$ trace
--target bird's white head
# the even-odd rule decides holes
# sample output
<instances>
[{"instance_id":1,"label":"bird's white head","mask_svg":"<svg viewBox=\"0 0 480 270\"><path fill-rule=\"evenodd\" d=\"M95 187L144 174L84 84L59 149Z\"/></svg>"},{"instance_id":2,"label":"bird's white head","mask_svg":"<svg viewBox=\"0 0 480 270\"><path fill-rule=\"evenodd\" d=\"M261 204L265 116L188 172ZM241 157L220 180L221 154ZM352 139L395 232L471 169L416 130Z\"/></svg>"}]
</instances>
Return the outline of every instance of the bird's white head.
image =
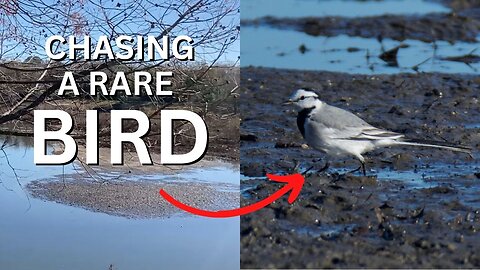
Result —
<instances>
[{"instance_id":1,"label":"bird's white head","mask_svg":"<svg viewBox=\"0 0 480 270\"><path fill-rule=\"evenodd\" d=\"M287 103L285 104L293 104L299 108L299 109L303 109L315 107L318 107L322 105L322 101L318 99L318 95L314 92L310 90L303 89L299 89L294 91L294 92L290 97Z\"/></svg>"}]
</instances>

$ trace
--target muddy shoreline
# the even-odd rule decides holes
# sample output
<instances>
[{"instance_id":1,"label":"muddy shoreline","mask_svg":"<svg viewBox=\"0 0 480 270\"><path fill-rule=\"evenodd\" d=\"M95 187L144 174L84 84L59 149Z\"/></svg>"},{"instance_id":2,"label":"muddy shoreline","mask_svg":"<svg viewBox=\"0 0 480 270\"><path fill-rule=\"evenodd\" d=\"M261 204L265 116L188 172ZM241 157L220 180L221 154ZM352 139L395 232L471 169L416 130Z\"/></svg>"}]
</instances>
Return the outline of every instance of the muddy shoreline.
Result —
<instances>
[{"instance_id":1,"label":"muddy shoreline","mask_svg":"<svg viewBox=\"0 0 480 270\"><path fill-rule=\"evenodd\" d=\"M241 268L252 268L395 267L399 268L408 267L480 267L480 258L478 253L480 234L480 167L477 156L480 144L479 76L431 73L380 75L352 75L343 73L315 71L300 71L250 67L242 69L241 110L241 173L247 177L242 183L242 205L247 205L262 199L278 190L279 186L258 178L267 173L291 173L297 163L304 169L313 165L316 170L323 166L323 155L305 145L296 126L296 113L292 108L281 105L293 90L302 87L316 89L322 100L330 104L352 111L373 125L403 133L408 137L452 142L473 148L476 160L461 154L422 148L385 148L366 154L368 178L357 174L343 176L339 172L354 169L359 165L352 159L336 160L327 174L309 174L298 201L291 205L282 199L260 211L241 219ZM437 168L438 174L429 175L431 168ZM387 172L392 175L383 180Z\"/></svg>"},{"instance_id":2,"label":"muddy shoreline","mask_svg":"<svg viewBox=\"0 0 480 270\"><path fill-rule=\"evenodd\" d=\"M378 181L373 177L345 176L347 177L310 175L306 179L307 183L297 201L291 206L286 200L280 200L265 209L241 219L241 268L406 268L465 268L480 267L479 242L480 219L478 189L480 184L478 178L458 179L446 179L440 182L438 187L413 189L398 181ZM247 192L249 199L242 198L243 204L248 204L265 197L277 190L280 186L262 183L255 188ZM472 192L461 185L474 185L477 191Z\"/></svg>"},{"instance_id":3,"label":"muddy shoreline","mask_svg":"<svg viewBox=\"0 0 480 270\"><path fill-rule=\"evenodd\" d=\"M35 198L46 200L86 209L92 211L130 218L166 218L176 215L184 215L185 213L171 205L159 195L159 190L163 189L180 201L192 206L203 209L216 210L238 207L240 198L238 185L234 183L236 179L227 179L232 175L225 175L223 179L217 179L218 183L210 182L206 179L200 179L194 174L193 179L186 177L196 170L200 171L215 168L224 168L234 172L238 170L238 164L230 163L220 160L203 160L191 165L175 165L168 166L160 165L160 154L150 154L155 165L149 166L144 166L139 163L136 153L124 152L124 165L116 166L110 164L110 148L99 148L99 165L86 165L85 160L86 151L84 147L80 146L72 170L66 174L47 179L39 179L28 184L25 189ZM56 144L51 146L53 152L62 150L62 145Z\"/></svg>"},{"instance_id":4,"label":"muddy shoreline","mask_svg":"<svg viewBox=\"0 0 480 270\"><path fill-rule=\"evenodd\" d=\"M412 15L408 16L400 15L386 15L370 17L349 18L332 16L330 17L310 17L294 19L288 18L267 17L250 20L242 20L242 26L256 26L265 25L282 29L294 29L313 36L326 36L330 37L334 36L343 35L368 38L377 38L380 40L386 38L401 41L408 39L418 40L426 42L434 42L440 40L451 42L453 43L457 41L475 42L480 33L480 3L472 1L454 0L450 1L437 1L452 9L451 13L434 13L422 15Z\"/></svg>"},{"instance_id":5,"label":"muddy shoreline","mask_svg":"<svg viewBox=\"0 0 480 270\"><path fill-rule=\"evenodd\" d=\"M434 14L419 16L403 16L387 15L375 17L355 18L349 18L335 17L292 19L268 17L257 20L241 22L246 26L251 26L264 25L276 27L283 29L294 29L313 36L326 36L330 37L344 34L344 35L368 38L389 38L394 40L403 41L409 39L431 42L442 40L450 42L460 41L471 42L476 42L476 39L480 33L480 18L476 14L480 13L480 9L476 9L475 13L471 11L458 14ZM433 29L431 25L436 25Z\"/></svg>"},{"instance_id":6,"label":"muddy shoreline","mask_svg":"<svg viewBox=\"0 0 480 270\"><path fill-rule=\"evenodd\" d=\"M177 183L171 182L165 183L148 181L113 181L103 182L81 177L74 176L66 181L57 180L35 181L26 186L33 197L82 208L92 211L130 218L166 218L174 216L181 216L186 214L165 201L159 194L159 190L163 189L179 201L197 208L212 210L220 210L226 207L238 207L239 193L230 185L223 185L224 189L232 191L220 191L221 185L217 185L197 183Z\"/></svg>"}]
</instances>

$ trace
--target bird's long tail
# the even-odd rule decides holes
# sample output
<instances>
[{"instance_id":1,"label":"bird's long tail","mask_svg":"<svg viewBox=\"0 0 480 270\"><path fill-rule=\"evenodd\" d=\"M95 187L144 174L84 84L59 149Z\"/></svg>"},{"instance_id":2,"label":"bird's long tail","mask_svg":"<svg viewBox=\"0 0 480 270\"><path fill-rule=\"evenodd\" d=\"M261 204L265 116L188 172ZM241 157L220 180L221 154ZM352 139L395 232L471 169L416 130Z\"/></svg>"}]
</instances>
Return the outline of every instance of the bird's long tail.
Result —
<instances>
[{"instance_id":1,"label":"bird's long tail","mask_svg":"<svg viewBox=\"0 0 480 270\"><path fill-rule=\"evenodd\" d=\"M407 139L403 139L401 140L397 140L396 143L398 145L409 145L414 146L427 147L443 149L449 150L457 152L461 152L466 153L472 156L472 148L465 146L457 145L445 142L426 140Z\"/></svg>"}]
</instances>

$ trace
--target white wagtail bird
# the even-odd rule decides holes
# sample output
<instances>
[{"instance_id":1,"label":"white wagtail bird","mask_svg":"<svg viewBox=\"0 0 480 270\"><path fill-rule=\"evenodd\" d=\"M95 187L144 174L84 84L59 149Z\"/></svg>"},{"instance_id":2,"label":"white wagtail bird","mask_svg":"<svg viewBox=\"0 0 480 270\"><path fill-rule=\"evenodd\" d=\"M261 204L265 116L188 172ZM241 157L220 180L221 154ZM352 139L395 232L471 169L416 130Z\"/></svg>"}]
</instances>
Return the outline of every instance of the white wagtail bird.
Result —
<instances>
[{"instance_id":1,"label":"white wagtail bird","mask_svg":"<svg viewBox=\"0 0 480 270\"><path fill-rule=\"evenodd\" d=\"M362 169L363 174L366 175L365 166L365 160L362 154L381 147L400 145L405 145L437 148L466 153L471 156L471 148L441 142L408 139L402 134L375 127L371 125L351 112L329 105L319 99L318 95L314 91L303 89L297 89L285 104L294 104L298 108L297 125L308 145L315 149L322 151L330 158L350 156L357 159L361 162L361 166L355 171ZM328 168L328 161L325 168Z\"/></svg>"}]
</instances>

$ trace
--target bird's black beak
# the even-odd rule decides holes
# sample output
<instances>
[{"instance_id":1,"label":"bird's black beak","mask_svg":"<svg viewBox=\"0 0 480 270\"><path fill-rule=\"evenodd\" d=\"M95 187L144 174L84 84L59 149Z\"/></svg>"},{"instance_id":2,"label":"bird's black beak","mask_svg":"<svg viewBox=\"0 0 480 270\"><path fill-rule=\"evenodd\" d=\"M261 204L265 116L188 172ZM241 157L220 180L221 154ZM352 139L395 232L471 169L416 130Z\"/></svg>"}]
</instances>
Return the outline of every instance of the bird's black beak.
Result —
<instances>
[{"instance_id":1,"label":"bird's black beak","mask_svg":"<svg viewBox=\"0 0 480 270\"><path fill-rule=\"evenodd\" d=\"M288 100L288 101L281 104L284 106L285 106L293 104L293 101L292 100Z\"/></svg>"}]
</instances>

